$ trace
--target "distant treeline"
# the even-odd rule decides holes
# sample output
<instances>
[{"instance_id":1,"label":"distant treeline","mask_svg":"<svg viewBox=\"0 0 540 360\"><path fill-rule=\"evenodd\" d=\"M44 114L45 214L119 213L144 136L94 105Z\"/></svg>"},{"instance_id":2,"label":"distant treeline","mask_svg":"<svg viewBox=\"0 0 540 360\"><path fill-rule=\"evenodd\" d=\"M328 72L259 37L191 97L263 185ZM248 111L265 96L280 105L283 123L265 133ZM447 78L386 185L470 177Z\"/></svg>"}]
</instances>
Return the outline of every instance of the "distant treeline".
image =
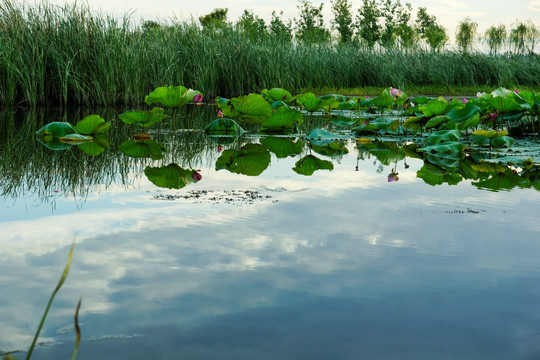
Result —
<instances>
[{"instance_id":1,"label":"distant treeline","mask_svg":"<svg viewBox=\"0 0 540 360\"><path fill-rule=\"evenodd\" d=\"M218 9L196 21L174 21L165 25L148 21L138 26L129 16L119 19L96 13L87 7L74 5L61 7L45 4L34 7L19 6L7 1L0 3L0 105L135 105L144 101L144 96L160 85L182 85L202 91L207 99L217 96L238 96L268 88L281 87L297 94L304 88L351 88L373 86L405 88L409 85L430 85L450 88L458 86L540 86L540 56L535 54L529 37L511 47L511 51L501 52L503 45L494 45L492 54L476 52L468 45L457 51L444 51L444 46L433 44L430 39L436 28L444 30L424 8L420 8L418 18L425 12L426 23L417 19L415 26L410 25L410 6L386 0L382 3L366 0L355 22L347 2L336 0L331 4L336 16L332 23L340 38L332 37L330 30L325 27L321 14L322 8L305 1L299 3L300 14L294 25L274 12L270 25L247 10L235 24L227 22L227 9ZM374 13L377 27L366 33L363 23L369 19L368 13ZM389 26L390 13L402 25ZM463 23L476 30L475 24L468 20Z\"/></svg>"}]
</instances>

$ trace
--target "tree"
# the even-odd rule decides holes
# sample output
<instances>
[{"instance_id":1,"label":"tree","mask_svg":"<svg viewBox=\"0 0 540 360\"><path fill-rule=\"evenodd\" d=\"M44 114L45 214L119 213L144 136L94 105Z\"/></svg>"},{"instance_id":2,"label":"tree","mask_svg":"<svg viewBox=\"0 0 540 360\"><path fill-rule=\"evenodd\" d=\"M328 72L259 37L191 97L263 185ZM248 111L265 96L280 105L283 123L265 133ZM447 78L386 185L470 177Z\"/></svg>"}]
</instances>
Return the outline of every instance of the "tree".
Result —
<instances>
[{"instance_id":1,"label":"tree","mask_svg":"<svg viewBox=\"0 0 540 360\"><path fill-rule=\"evenodd\" d=\"M514 24L514 28L510 30L509 41L512 49L514 53L524 54L526 50L526 46L527 34L529 29L526 23L518 21Z\"/></svg>"},{"instance_id":2,"label":"tree","mask_svg":"<svg viewBox=\"0 0 540 360\"><path fill-rule=\"evenodd\" d=\"M268 30L271 36L274 36L275 38L284 42L291 42L292 38L292 22L289 20L286 24L281 18L283 15L283 11L280 12L280 16L276 15L276 11L272 11L272 16Z\"/></svg>"},{"instance_id":3,"label":"tree","mask_svg":"<svg viewBox=\"0 0 540 360\"><path fill-rule=\"evenodd\" d=\"M226 26L226 22L227 18L228 8L219 8L212 11L212 12L206 15L199 17L199 20L204 29L212 28L217 27L222 27Z\"/></svg>"},{"instance_id":4,"label":"tree","mask_svg":"<svg viewBox=\"0 0 540 360\"><path fill-rule=\"evenodd\" d=\"M338 42L341 44L349 43L351 40L354 33L353 25L352 12L351 13L352 5L346 0L331 0L332 6L332 10L334 17L332 23L339 33L340 37Z\"/></svg>"},{"instance_id":5,"label":"tree","mask_svg":"<svg viewBox=\"0 0 540 360\"><path fill-rule=\"evenodd\" d=\"M322 12L324 3L320 3L319 7L313 6L309 0L300 0L298 6L297 6L300 11L299 18L297 24L297 32L296 34L299 40L310 43L323 42L328 42L330 38L330 33L324 26L324 20Z\"/></svg>"},{"instance_id":6,"label":"tree","mask_svg":"<svg viewBox=\"0 0 540 360\"><path fill-rule=\"evenodd\" d=\"M410 3L406 3L405 6L398 7L396 14L397 19L397 23L396 34L399 40L399 43L402 49L409 49L413 47L417 40L417 34L413 27L409 23L411 17L412 7Z\"/></svg>"},{"instance_id":7,"label":"tree","mask_svg":"<svg viewBox=\"0 0 540 360\"><path fill-rule=\"evenodd\" d=\"M363 5L358 9L357 23L359 30L359 34L360 38L364 40L371 49L380 39L381 35L381 28L378 21L381 16L380 12L375 1L376 0L363 0Z\"/></svg>"},{"instance_id":8,"label":"tree","mask_svg":"<svg viewBox=\"0 0 540 360\"><path fill-rule=\"evenodd\" d=\"M485 35L485 39L490 49L490 53L495 54L502 48L506 39L507 35L506 28L504 24L500 24L498 27L492 26L486 30Z\"/></svg>"},{"instance_id":9,"label":"tree","mask_svg":"<svg viewBox=\"0 0 540 360\"><path fill-rule=\"evenodd\" d=\"M245 10L239 19L236 24L236 28L247 37L253 40L264 38L267 33L266 25L263 19L260 18L248 10Z\"/></svg>"},{"instance_id":10,"label":"tree","mask_svg":"<svg viewBox=\"0 0 540 360\"><path fill-rule=\"evenodd\" d=\"M396 16L398 7L402 6L399 0L397 0L394 4L393 0L381 0L380 7L381 5L380 12L381 16L384 20L384 26L382 30L380 40L382 45L388 48L394 47L396 40L397 18Z\"/></svg>"},{"instance_id":11,"label":"tree","mask_svg":"<svg viewBox=\"0 0 540 360\"><path fill-rule=\"evenodd\" d=\"M474 22L468 17L467 17L459 23L456 32L456 41L459 48L464 52L471 50L475 35L476 35L477 31L478 23Z\"/></svg>"},{"instance_id":12,"label":"tree","mask_svg":"<svg viewBox=\"0 0 540 360\"><path fill-rule=\"evenodd\" d=\"M417 14L417 24L416 29L421 38L424 39L433 51L440 51L444 46L448 40L445 28L440 25L436 23L436 17L427 13L427 9L424 7L419 7Z\"/></svg>"}]
</instances>

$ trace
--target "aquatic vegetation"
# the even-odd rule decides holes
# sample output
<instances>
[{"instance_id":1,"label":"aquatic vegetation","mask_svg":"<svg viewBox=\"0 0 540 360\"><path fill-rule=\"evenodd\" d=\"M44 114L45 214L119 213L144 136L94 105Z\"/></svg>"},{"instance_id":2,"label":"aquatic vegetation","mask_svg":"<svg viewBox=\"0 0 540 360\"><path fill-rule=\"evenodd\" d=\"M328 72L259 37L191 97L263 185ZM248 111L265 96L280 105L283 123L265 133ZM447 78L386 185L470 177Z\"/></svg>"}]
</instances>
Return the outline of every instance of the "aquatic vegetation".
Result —
<instances>
[{"instance_id":1,"label":"aquatic vegetation","mask_svg":"<svg viewBox=\"0 0 540 360\"><path fill-rule=\"evenodd\" d=\"M119 115L119 119L128 124L136 123L142 127L148 127L160 122L168 116L165 113L163 108L155 107L150 110L142 110L144 111L136 110L131 110Z\"/></svg>"},{"instance_id":2,"label":"aquatic vegetation","mask_svg":"<svg viewBox=\"0 0 540 360\"><path fill-rule=\"evenodd\" d=\"M161 167L153 167L149 166L145 168L144 172L148 179L158 187L173 189L180 189L191 183L197 182L202 179L202 175L195 170L185 169L174 163Z\"/></svg>"}]
</instances>

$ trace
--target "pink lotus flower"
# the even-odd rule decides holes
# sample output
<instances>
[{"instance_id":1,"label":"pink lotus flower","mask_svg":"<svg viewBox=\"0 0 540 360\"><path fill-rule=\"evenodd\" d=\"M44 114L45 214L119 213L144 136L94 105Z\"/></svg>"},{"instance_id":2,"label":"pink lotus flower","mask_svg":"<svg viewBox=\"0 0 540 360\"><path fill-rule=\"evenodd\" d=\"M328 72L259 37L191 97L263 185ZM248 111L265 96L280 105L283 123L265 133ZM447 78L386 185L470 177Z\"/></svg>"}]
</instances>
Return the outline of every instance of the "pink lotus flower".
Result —
<instances>
[{"instance_id":1,"label":"pink lotus flower","mask_svg":"<svg viewBox=\"0 0 540 360\"><path fill-rule=\"evenodd\" d=\"M219 154L223 149L223 146L222 145L218 145L217 150Z\"/></svg>"},{"instance_id":2,"label":"pink lotus flower","mask_svg":"<svg viewBox=\"0 0 540 360\"><path fill-rule=\"evenodd\" d=\"M369 96L364 96L364 99L369 99Z\"/></svg>"},{"instance_id":3,"label":"pink lotus flower","mask_svg":"<svg viewBox=\"0 0 540 360\"><path fill-rule=\"evenodd\" d=\"M218 118L223 118L224 116L222 110L220 109L217 114Z\"/></svg>"},{"instance_id":4,"label":"pink lotus flower","mask_svg":"<svg viewBox=\"0 0 540 360\"><path fill-rule=\"evenodd\" d=\"M283 95L282 99L285 100L287 99L287 95Z\"/></svg>"},{"instance_id":5,"label":"pink lotus flower","mask_svg":"<svg viewBox=\"0 0 540 360\"><path fill-rule=\"evenodd\" d=\"M387 176L388 182L394 182L399 180L398 173L393 173L388 174L388 178Z\"/></svg>"},{"instance_id":6,"label":"pink lotus flower","mask_svg":"<svg viewBox=\"0 0 540 360\"><path fill-rule=\"evenodd\" d=\"M402 95L402 91L398 89L392 88L391 87L390 93L392 96L397 97L401 97Z\"/></svg>"},{"instance_id":7,"label":"pink lotus flower","mask_svg":"<svg viewBox=\"0 0 540 360\"><path fill-rule=\"evenodd\" d=\"M468 103L468 99L467 98L463 98L462 101L463 104L467 104Z\"/></svg>"},{"instance_id":8,"label":"pink lotus flower","mask_svg":"<svg viewBox=\"0 0 540 360\"><path fill-rule=\"evenodd\" d=\"M202 170L195 170L197 171L193 171L192 176L192 178L196 181L200 181L202 179L202 175L199 172Z\"/></svg>"},{"instance_id":9,"label":"pink lotus flower","mask_svg":"<svg viewBox=\"0 0 540 360\"><path fill-rule=\"evenodd\" d=\"M491 113L487 115L488 120L492 121L496 121L497 119L497 113Z\"/></svg>"},{"instance_id":10,"label":"pink lotus flower","mask_svg":"<svg viewBox=\"0 0 540 360\"><path fill-rule=\"evenodd\" d=\"M197 94L193 99L194 102L199 103L201 102L203 98L202 94Z\"/></svg>"},{"instance_id":11,"label":"pink lotus flower","mask_svg":"<svg viewBox=\"0 0 540 360\"><path fill-rule=\"evenodd\" d=\"M515 94L519 94L521 92L519 90L515 89L514 92Z\"/></svg>"}]
</instances>

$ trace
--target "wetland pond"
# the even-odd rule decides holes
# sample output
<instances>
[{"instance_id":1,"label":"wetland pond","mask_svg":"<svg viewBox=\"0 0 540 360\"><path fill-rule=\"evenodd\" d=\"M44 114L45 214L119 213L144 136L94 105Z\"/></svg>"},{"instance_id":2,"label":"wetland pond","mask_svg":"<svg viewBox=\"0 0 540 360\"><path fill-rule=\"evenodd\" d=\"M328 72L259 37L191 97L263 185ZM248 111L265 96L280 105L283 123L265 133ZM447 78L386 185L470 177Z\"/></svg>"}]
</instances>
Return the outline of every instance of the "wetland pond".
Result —
<instances>
[{"instance_id":1,"label":"wetland pond","mask_svg":"<svg viewBox=\"0 0 540 360\"><path fill-rule=\"evenodd\" d=\"M165 122L147 131L153 138L140 146L130 139L141 130L114 120L109 133L96 146L70 145L63 150L52 150L36 140L36 131L49 122L74 122L89 114L99 114L105 119L116 119L118 113L111 109L82 112L4 110L0 115L1 198L0 217L0 352L24 359L47 302L63 270L71 245L75 243L70 274L53 303L32 359L70 359L75 344L73 318L77 301L83 298L79 316L82 338L77 359L505 359L540 359L540 189L536 154L525 167L482 162L467 152L446 172L413 151L414 139L340 137L338 141L314 143L301 136L262 136L249 130L238 139L213 138L198 130L215 119L216 108L201 106L182 110L176 123ZM315 117L310 125L344 135L338 127ZM531 147L526 141L515 146Z\"/></svg>"}]
</instances>

